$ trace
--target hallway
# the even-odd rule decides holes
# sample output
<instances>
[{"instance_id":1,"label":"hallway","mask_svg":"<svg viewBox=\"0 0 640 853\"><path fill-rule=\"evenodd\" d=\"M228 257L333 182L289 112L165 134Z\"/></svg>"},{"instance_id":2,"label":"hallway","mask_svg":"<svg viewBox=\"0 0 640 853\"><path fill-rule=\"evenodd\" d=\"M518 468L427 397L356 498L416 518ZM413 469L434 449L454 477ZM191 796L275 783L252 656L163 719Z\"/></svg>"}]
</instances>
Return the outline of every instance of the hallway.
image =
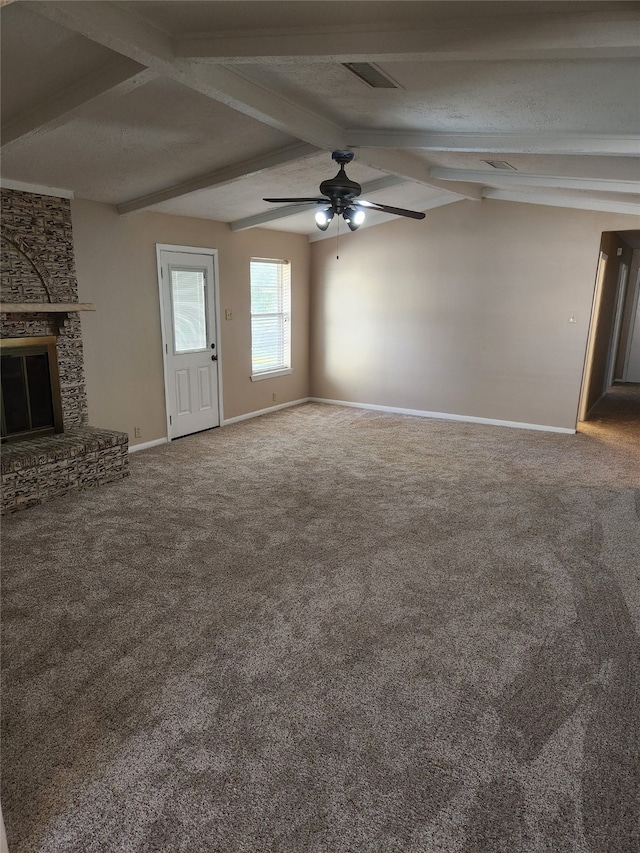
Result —
<instances>
[{"instance_id":1,"label":"hallway","mask_svg":"<svg viewBox=\"0 0 640 853\"><path fill-rule=\"evenodd\" d=\"M611 386L607 392L592 409L587 420L578 424L578 432L610 442L615 442L636 448L640 454L640 383L626 383Z\"/></svg>"}]
</instances>

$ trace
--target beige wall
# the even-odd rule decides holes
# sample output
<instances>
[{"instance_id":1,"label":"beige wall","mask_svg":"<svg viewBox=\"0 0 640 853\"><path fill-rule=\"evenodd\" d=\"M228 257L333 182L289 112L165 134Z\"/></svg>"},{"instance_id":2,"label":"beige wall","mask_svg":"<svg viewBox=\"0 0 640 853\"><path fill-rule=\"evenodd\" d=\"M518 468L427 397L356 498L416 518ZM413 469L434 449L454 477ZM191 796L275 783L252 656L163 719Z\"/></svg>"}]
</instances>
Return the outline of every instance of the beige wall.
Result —
<instances>
[{"instance_id":1,"label":"beige wall","mask_svg":"<svg viewBox=\"0 0 640 853\"><path fill-rule=\"evenodd\" d=\"M639 228L637 217L486 200L460 202L428 212L425 221L400 220L341 237L339 261L332 238L312 244L311 359L311 395L322 398L567 428L575 428L601 232Z\"/></svg>"},{"instance_id":2,"label":"beige wall","mask_svg":"<svg viewBox=\"0 0 640 853\"><path fill-rule=\"evenodd\" d=\"M97 311L82 316L89 423L95 426L128 431L132 445L166 437L166 424L160 318L155 243L218 249L220 304L222 310L220 352L223 377L223 415L227 419L273 406L272 394L276 392L278 404L309 396L308 343L309 313L309 245L306 237L259 229L233 233L226 223L149 213L120 217L112 206L75 199L72 203L73 232L80 301L95 302ZM251 383L249 262L252 256L290 259L292 263L292 375ZM225 308L233 311L232 321L224 321ZM135 425L143 430L140 439L133 438Z\"/></svg>"}]
</instances>

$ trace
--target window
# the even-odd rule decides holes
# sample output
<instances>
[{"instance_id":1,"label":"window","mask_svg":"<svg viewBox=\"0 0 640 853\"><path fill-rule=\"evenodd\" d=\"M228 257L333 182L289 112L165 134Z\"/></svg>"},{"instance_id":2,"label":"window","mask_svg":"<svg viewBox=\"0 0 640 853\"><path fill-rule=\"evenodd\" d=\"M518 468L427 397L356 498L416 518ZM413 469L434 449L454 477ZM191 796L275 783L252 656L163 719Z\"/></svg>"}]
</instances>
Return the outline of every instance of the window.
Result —
<instances>
[{"instance_id":1,"label":"window","mask_svg":"<svg viewBox=\"0 0 640 853\"><path fill-rule=\"evenodd\" d=\"M207 350L206 305L206 271L198 269L182 269L170 266L171 283L170 281L173 316L174 346L175 354Z\"/></svg>"},{"instance_id":2,"label":"window","mask_svg":"<svg viewBox=\"0 0 640 853\"><path fill-rule=\"evenodd\" d=\"M284 260L258 259L253 258L250 265L251 291L252 374L252 379L255 380L291 372L290 297L290 263Z\"/></svg>"}]
</instances>

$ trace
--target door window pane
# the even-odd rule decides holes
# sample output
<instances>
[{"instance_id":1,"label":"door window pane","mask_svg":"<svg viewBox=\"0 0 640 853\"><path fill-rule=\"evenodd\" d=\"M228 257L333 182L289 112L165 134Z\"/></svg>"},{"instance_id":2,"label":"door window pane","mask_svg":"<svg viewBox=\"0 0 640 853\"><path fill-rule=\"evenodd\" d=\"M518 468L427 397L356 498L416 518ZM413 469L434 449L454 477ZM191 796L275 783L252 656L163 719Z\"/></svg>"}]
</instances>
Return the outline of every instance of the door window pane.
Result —
<instances>
[{"instance_id":1,"label":"door window pane","mask_svg":"<svg viewBox=\"0 0 640 853\"><path fill-rule=\"evenodd\" d=\"M207 350L206 293L206 285L205 270L189 269L181 269L172 267L170 271L171 279L171 293L173 314L174 352L179 353Z\"/></svg>"}]
</instances>

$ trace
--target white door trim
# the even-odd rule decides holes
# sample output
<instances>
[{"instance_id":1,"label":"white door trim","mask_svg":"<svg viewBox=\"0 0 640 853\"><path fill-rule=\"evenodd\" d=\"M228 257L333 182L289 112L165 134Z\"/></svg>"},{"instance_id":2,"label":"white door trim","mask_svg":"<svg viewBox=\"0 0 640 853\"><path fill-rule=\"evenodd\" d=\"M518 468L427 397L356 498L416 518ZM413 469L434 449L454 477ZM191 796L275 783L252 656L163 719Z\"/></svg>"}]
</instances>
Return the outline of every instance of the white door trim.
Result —
<instances>
[{"instance_id":1,"label":"white door trim","mask_svg":"<svg viewBox=\"0 0 640 853\"><path fill-rule=\"evenodd\" d=\"M223 405L221 331L219 287L218 249L156 243L157 278L159 298L164 384L165 396L166 434L168 443L172 440L171 436L169 404L170 394L167 361L167 352L168 342L166 338L166 320L164 306L164 297L162 273L162 252L174 252L208 256L212 257L214 272L213 295L218 360L216 364L217 368L219 420L222 426L224 420Z\"/></svg>"},{"instance_id":2,"label":"white door trim","mask_svg":"<svg viewBox=\"0 0 640 853\"><path fill-rule=\"evenodd\" d=\"M579 404L577 421L581 422L586 419L592 367L593 363L593 352L599 315L600 305L608 255L600 250L594 288L592 304L583 371L582 383Z\"/></svg>"}]
</instances>

